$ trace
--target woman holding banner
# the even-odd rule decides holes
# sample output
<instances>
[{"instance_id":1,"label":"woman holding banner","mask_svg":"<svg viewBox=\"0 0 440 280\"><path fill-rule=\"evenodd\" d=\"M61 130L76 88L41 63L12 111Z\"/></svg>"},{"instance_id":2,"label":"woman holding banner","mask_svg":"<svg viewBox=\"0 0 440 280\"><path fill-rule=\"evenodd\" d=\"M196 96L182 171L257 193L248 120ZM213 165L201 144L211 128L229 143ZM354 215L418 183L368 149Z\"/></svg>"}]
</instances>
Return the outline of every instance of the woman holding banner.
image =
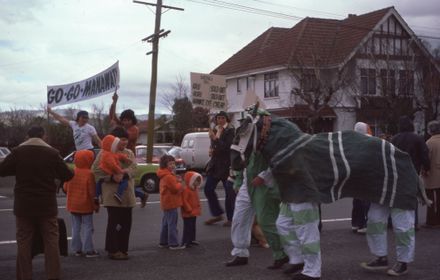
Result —
<instances>
[{"instance_id":1,"label":"woman holding banner","mask_svg":"<svg viewBox=\"0 0 440 280\"><path fill-rule=\"evenodd\" d=\"M133 151L134 154L136 154L135 149L139 135L139 130L137 126L137 118L136 118L133 110L129 109L125 110L121 113L119 119L116 115L116 104L118 100L118 95L116 91L112 97L113 102L110 107L109 114L110 120L116 124L116 125L123 126L126 130L128 134L128 143L127 148Z\"/></svg>"}]
</instances>

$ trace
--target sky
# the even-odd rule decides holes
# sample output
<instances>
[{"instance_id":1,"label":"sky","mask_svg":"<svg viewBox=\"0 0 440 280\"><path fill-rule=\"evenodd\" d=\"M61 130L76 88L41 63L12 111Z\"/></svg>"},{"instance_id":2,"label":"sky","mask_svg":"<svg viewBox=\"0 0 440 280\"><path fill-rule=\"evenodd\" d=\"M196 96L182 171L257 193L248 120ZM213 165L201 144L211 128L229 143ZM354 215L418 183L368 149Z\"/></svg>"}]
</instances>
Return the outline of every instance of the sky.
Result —
<instances>
[{"instance_id":1,"label":"sky","mask_svg":"<svg viewBox=\"0 0 440 280\"><path fill-rule=\"evenodd\" d=\"M138 114L147 114L149 106L149 89L151 74L151 57L145 54L151 50L151 44L140 41L154 32L154 8L123 0L0 0L0 112L15 109L42 109L47 102L47 86L71 83L93 76L119 60L120 76L119 98L117 111L130 108ZM349 14L361 14L387 7L394 6L415 33L440 38L440 6L437 0L402 0L398 1L380 0L359 0L355 1L341 0L220 0L163 0L163 4L183 8L185 11L169 10L162 14L161 28L172 31L167 37L160 40L156 113L169 113L162 101L163 94L169 92L179 77L189 84L190 72L209 73L259 35L271 27L292 27L305 17L344 19ZM207 4L221 1L285 14L291 17L274 17L212 6ZM94 104L107 110L111 100L111 94L105 96L60 107L71 107L90 110ZM440 39L431 39L432 46L440 45ZM145 0L155 4L156 0Z\"/></svg>"}]
</instances>

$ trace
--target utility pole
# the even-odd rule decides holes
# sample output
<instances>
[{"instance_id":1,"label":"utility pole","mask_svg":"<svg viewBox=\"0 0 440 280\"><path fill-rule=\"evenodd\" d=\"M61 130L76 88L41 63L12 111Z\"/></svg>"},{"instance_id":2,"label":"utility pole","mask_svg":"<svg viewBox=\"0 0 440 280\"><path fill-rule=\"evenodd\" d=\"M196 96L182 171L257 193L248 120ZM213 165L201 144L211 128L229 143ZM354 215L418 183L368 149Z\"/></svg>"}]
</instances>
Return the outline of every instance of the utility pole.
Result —
<instances>
[{"instance_id":1,"label":"utility pole","mask_svg":"<svg viewBox=\"0 0 440 280\"><path fill-rule=\"evenodd\" d=\"M154 136L155 116L156 90L157 86L157 69L158 63L159 41L160 37L166 37L171 31L169 30L164 32L164 30L160 28L161 20L162 8L178 10L182 11L185 9L169 6L163 5L161 0L157 0L157 4L143 2L134 0L133 2L139 4L154 6L156 7L155 20L155 25L154 34L153 34L141 40L146 41L152 43L152 51L148 52L147 55L152 54L152 61L151 78L150 89L149 112L148 116L147 139L147 155L146 162L151 164L153 153Z\"/></svg>"}]
</instances>

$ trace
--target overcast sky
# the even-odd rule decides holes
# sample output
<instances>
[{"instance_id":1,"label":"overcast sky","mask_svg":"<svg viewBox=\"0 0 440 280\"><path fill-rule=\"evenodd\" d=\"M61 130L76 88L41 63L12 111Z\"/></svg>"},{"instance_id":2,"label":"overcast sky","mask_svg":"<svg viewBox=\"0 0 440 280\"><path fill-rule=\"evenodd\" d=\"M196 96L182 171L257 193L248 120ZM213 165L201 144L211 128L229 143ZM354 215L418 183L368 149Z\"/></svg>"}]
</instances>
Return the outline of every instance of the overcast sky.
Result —
<instances>
[{"instance_id":1,"label":"overcast sky","mask_svg":"<svg viewBox=\"0 0 440 280\"><path fill-rule=\"evenodd\" d=\"M149 93L149 84L151 73L151 57L144 54L152 49L149 43L141 43L141 39L154 32L154 9L124 0L0 0L0 111L12 109L37 109L47 102L46 87L50 85L66 84L87 78L103 70L119 60L121 76L120 100L118 104L118 111L129 108L140 114L148 113ZM168 90L180 74L189 84L189 72L208 73L260 34L270 27L293 27L302 17L313 17L344 19L349 13L361 14L393 5L416 34L440 37L440 5L438 0L402 0L398 1L374 0L343 1L291 0L223 0L242 5L292 15L292 19L286 19L260 15L206 5L207 0L163 0L164 5L183 7L185 11L169 10L162 15L162 29L171 30L170 36L160 40L158 83L158 100L155 112L167 112L160 103L160 93ZM111 101L111 94L102 97L70 105L87 109L93 104L107 108ZM440 44L440 40L432 40L433 44Z\"/></svg>"}]
</instances>

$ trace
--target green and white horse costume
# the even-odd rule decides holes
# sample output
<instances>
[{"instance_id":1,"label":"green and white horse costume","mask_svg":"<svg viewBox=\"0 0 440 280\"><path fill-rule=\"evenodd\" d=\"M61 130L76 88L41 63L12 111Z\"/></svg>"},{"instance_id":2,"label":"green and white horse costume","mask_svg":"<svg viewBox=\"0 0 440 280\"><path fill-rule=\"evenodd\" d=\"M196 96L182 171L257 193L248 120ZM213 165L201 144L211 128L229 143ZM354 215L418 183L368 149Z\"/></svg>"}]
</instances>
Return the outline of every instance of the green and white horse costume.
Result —
<instances>
[{"instance_id":1,"label":"green and white horse costume","mask_svg":"<svg viewBox=\"0 0 440 280\"><path fill-rule=\"evenodd\" d=\"M318 214L317 203L330 203L345 197L351 197L372 202L373 215L370 219L368 228L369 244L380 244L370 247L375 255L386 254L386 222L383 218L389 211L396 219L398 225L400 216L404 225L397 228L398 258L400 254L408 263L414 254L414 210L417 204L417 195L427 201L425 192L408 154L399 150L387 141L375 137L371 137L352 131L342 131L312 135L302 132L294 123L282 118L277 118L261 110L255 105L248 113L238 129L231 150L231 167L236 170L242 169L252 151L259 150L269 163L272 176L279 188L282 204L277 224L280 235L284 236L288 252L300 250L301 254L289 254L292 264L303 259L305 266L302 273L311 277L320 277L320 263L319 234L317 230ZM399 251L400 244L406 248Z\"/></svg>"}]
</instances>

